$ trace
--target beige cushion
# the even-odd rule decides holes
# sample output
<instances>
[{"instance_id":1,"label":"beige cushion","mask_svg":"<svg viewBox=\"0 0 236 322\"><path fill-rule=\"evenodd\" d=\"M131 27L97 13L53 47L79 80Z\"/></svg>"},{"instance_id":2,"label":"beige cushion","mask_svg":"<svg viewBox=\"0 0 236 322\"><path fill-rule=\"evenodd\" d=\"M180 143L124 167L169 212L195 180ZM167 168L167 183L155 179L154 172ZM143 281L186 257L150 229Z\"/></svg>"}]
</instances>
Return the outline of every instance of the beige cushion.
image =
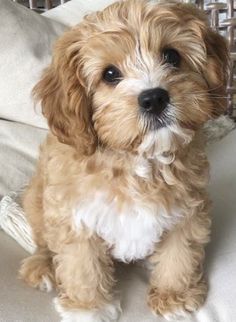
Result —
<instances>
[{"instance_id":1,"label":"beige cushion","mask_svg":"<svg viewBox=\"0 0 236 322\"><path fill-rule=\"evenodd\" d=\"M94 11L101 10L112 3L116 1L114 0L73 0L68 2L63 5L57 7L52 10L46 11L43 15L54 20L64 24L68 26L72 26L79 23L85 15L90 13Z\"/></svg>"},{"instance_id":2,"label":"beige cushion","mask_svg":"<svg viewBox=\"0 0 236 322\"><path fill-rule=\"evenodd\" d=\"M0 197L6 194L10 191L17 191L20 189L27 183L35 168L35 163L38 156L39 143L43 140L47 132L46 130L31 126L10 121L0 120L0 193Z\"/></svg>"},{"instance_id":3,"label":"beige cushion","mask_svg":"<svg viewBox=\"0 0 236 322\"><path fill-rule=\"evenodd\" d=\"M51 55L52 45L56 38L65 30L65 25L46 18L10 0L1 0L0 3L0 118L16 121L44 128L48 127L45 120L42 116L38 107L36 112L33 107L33 103L31 97L31 90L38 80L42 71L49 63L51 59Z\"/></svg>"}]
</instances>

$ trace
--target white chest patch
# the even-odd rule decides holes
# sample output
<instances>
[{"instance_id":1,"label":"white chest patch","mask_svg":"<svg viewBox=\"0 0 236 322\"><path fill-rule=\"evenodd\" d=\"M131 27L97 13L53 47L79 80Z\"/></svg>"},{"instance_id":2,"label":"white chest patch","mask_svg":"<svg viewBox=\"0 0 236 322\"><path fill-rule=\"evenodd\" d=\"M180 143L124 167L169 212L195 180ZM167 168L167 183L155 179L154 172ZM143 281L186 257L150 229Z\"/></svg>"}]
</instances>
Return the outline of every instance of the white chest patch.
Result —
<instances>
[{"instance_id":1,"label":"white chest patch","mask_svg":"<svg viewBox=\"0 0 236 322\"><path fill-rule=\"evenodd\" d=\"M133 204L126 204L119 210L116 203L116 197L112 201L108 201L105 193L97 192L94 195L80 203L74 213L75 224L79 230L84 225L96 233L108 243L111 248L112 254L115 258L124 262L129 262L133 260L143 259L154 251L155 244L159 241L163 231L168 230L174 225L180 216L179 212L168 213L163 209L158 209L157 205L152 203L148 204L134 202Z\"/></svg>"}]
</instances>

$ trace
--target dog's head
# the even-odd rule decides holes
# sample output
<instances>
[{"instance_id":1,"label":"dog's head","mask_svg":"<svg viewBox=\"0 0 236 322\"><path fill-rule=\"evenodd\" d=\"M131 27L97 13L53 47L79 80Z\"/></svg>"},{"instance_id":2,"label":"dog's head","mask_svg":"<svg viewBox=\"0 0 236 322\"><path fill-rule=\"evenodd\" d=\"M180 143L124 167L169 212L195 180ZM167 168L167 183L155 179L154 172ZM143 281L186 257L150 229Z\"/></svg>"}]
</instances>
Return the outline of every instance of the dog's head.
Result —
<instances>
[{"instance_id":1,"label":"dog's head","mask_svg":"<svg viewBox=\"0 0 236 322\"><path fill-rule=\"evenodd\" d=\"M187 131L194 132L207 120L222 113L226 106L226 84L228 61L227 47L222 37L209 28L204 14L191 6L178 3L159 3L143 0L128 0L113 4L103 11L88 16L77 26L63 35L56 44L52 64L45 72L42 79L35 88L36 95L42 102L43 112L53 133L64 143L73 145L82 153L91 154L98 145L114 149L133 150L140 146L151 132L158 141L158 133L163 136L169 133L179 136Z\"/></svg>"}]
</instances>

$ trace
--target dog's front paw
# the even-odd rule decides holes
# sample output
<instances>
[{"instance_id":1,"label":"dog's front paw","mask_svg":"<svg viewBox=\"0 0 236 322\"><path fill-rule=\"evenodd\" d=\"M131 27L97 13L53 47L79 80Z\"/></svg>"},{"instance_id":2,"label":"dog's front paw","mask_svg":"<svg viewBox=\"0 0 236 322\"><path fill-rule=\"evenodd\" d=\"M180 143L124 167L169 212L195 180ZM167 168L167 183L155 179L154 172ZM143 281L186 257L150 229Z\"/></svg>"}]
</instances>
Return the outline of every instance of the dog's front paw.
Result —
<instances>
[{"instance_id":1,"label":"dog's front paw","mask_svg":"<svg viewBox=\"0 0 236 322\"><path fill-rule=\"evenodd\" d=\"M176 321L181 320L187 316L191 313L197 310L204 302L206 297L207 291L207 286L205 282L206 281L202 281L195 286L185 290L181 292L169 291L164 292L155 287L151 287L148 297L148 304L152 311L156 314L160 314L169 321Z\"/></svg>"},{"instance_id":2,"label":"dog's front paw","mask_svg":"<svg viewBox=\"0 0 236 322\"><path fill-rule=\"evenodd\" d=\"M54 285L54 274L53 274L51 262L49 257L39 254L35 254L23 260L21 267L19 271L19 277L25 281L26 283L32 287L40 289L42 291L49 292L53 289Z\"/></svg>"},{"instance_id":3,"label":"dog's front paw","mask_svg":"<svg viewBox=\"0 0 236 322\"><path fill-rule=\"evenodd\" d=\"M68 309L62 306L62 303L61 303L59 298L55 298L54 302L56 310L60 314L61 318L61 322L116 322L118 319L121 311L120 306L120 302L116 301L112 303L108 303L101 308L93 309L72 308Z\"/></svg>"}]
</instances>

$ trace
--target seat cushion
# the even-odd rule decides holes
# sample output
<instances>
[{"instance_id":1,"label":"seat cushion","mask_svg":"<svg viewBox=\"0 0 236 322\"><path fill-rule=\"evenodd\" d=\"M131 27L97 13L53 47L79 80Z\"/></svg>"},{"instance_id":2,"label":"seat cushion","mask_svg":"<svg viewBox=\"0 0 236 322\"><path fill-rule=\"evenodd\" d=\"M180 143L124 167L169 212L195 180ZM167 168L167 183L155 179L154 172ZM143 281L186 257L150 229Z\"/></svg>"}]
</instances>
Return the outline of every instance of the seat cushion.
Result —
<instances>
[{"instance_id":1,"label":"seat cushion","mask_svg":"<svg viewBox=\"0 0 236 322\"><path fill-rule=\"evenodd\" d=\"M34 170L37 157L38 157L39 145L45 137L47 130L28 125L10 121L0 120L0 133L1 131L0 140L0 197L12 191L17 191L23 187L28 181Z\"/></svg>"}]
</instances>

